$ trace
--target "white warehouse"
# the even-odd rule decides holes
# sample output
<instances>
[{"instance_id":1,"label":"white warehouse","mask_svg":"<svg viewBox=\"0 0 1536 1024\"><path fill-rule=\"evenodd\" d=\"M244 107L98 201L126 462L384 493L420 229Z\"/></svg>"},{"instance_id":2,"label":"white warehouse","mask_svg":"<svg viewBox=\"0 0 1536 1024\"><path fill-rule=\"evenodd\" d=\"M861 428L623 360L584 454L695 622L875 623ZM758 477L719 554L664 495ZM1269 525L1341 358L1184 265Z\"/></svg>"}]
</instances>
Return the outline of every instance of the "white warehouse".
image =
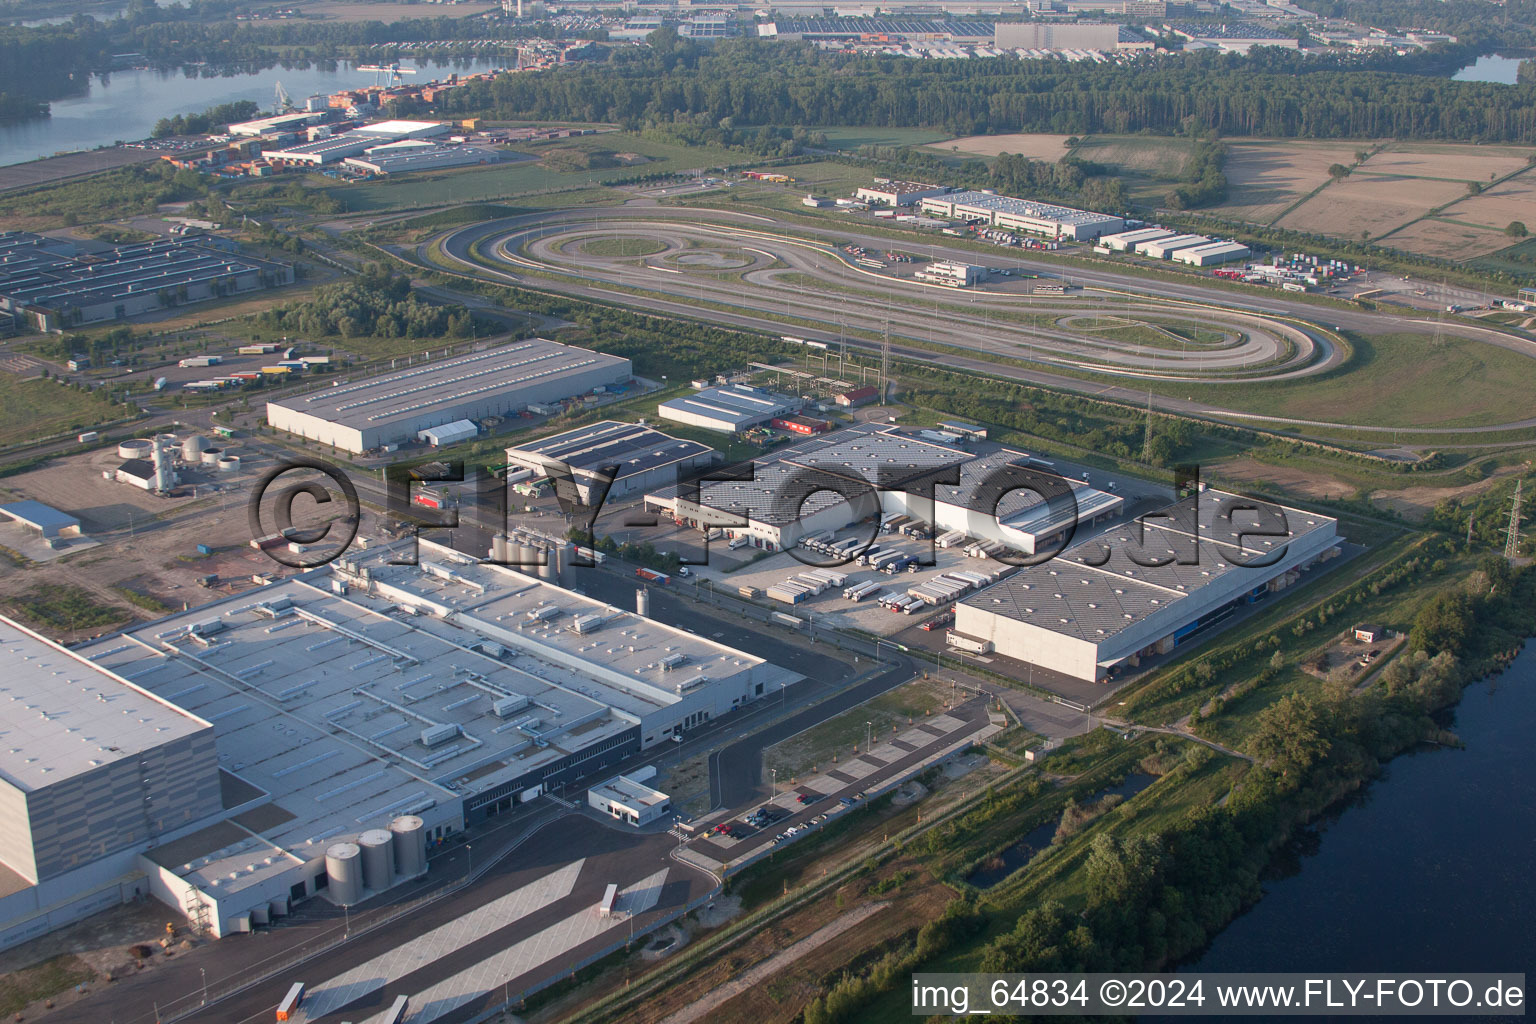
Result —
<instances>
[{"instance_id":1,"label":"white warehouse","mask_svg":"<svg viewBox=\"0 0 1536 1024\"><path fill-rule=\"evenodd\" d=\"M1128 525L1079 545L1050 561L1023 569L956 605L955 632L990 643L998 654L1089 682L1103 681L1123 666L1135 667L1143 656L1166 653L1239 609L1291 584L1310 566L1339 552L1335 520L1326 516L1207 489L1192 500L1141 517L1145 537Z\"/></svg>"},{"instance_id":2,"label":"white warehouse","mask_svg":"<svg viewBox=\"0 0 1536 1024\"><path fill-rule=\"evenodd\" d=\"M532 338L351 383L346 383L268 402L267 419L273 427L357 454L416 437L418 432L451 423L520 412L530 404L555 402L603 388L627 384L633 376L630 359Z\"/></svg>"}]
</instances>

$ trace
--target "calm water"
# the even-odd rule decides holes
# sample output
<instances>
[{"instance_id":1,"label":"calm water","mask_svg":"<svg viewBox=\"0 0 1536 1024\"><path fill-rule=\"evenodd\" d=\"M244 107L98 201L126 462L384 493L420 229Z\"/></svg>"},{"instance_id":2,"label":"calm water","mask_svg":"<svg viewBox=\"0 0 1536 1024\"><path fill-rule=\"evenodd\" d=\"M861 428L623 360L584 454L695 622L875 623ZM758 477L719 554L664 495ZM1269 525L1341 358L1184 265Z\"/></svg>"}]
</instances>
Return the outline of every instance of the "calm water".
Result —
<instances>
[{"instance_id":1,"label":"calm water","mask_svg":"<svg viewBox=\"0 0 1536 1024\"><path fill-rule=\"evenodd\" d=\"M1465 741L1465 749L1436 748L1396 759L1362 797L1322 829L1314 850L1303 855L1294 875L1266 884L1264 900L1229 926L1187 971L1526 971L1536 965L1536 880L1531 872L1536 858L1536 773L1531 766L1531 736L1536 733L1536 644L1528 644L1509 672L1466 689L1450 728Z\"/></svg>"},{"instance_id":2,"label":"calm water","mask_svg":"<svg viewBox=\"0 0 1536 1024\"><path fill-rule=\"evenodd\" d=\"M89 149L119 141L146 138L159 118L198 112L218 104L249 98L268 110L274 103L275 86L279 81L297 103L307 96L374 84L376 76L345 64L332 68L285 69L281 67L231 76L218 76L209 68L206 78L196 69L123 71L93 78L83 95L51 101L52 117L0 124L0 165L19 163L63 151ZM506 65L506 58L435 63L401 61L402 68L416 67L420 73L405 80L414 83L445 77L451 72L475 73Z\"/></svg>"},{"instance_id":3,"label":"calm water","mask_svg":"<svg viewBox=\"0 0 1536 1024\"><path fill-rule=\"evenodd\" d=\"M1459 70L1451 77L1455 80L1496 83L1515 85L1520 58L1495 55L1490 54L1479 56L1474 63Z\"/></svg>"}]
</instances>

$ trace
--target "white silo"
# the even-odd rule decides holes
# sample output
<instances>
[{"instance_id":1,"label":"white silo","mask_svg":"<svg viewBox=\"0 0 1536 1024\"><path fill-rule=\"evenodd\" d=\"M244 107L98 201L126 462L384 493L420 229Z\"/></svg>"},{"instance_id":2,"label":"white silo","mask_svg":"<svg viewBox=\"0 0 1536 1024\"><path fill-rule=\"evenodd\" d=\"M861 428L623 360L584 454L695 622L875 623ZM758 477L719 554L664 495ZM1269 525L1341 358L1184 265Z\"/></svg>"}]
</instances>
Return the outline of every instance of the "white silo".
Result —
<instances>
[{"instance_id":1,"label":"white silo","mask_svg":"<svg viewBox=\"0 0 1536 1024\"><path fill-rule=\"evenodd\" d=\"M417 877L427 872L426 846L426 835L423 819L414 815L404 815L394 819L390 826L394 848L396 871L404 877Z\"/></svg>"},{"instance_id":2,"label":"white silo","mask_svg":"<svg viewBox=\"0 0 1536 1024\"><path fill-rule=\"evenodd\" d=\"M648 590L642 588L637 590L636 595L636 613L641 616L646 617L650 617L650 598Z\"/></svg>"},{"instance_id":3,"label":"white silo","mask_svg":"<svg viewBox=\"0 0 1536 1024\"><path fill-rule=\"evenodd\" d=\"M210 448L214 447L211 441L206 436L194 434L183 441L181 447L181 456L184 462L195 465L201 462L202 453Z\"/></svg>"},{"instance_id":4,"label":"white silo","mask_svg":"<svg viewBox=\"0 0 1536 1024\"><path fill-rule=\"evenodd\" d=\"M335 902L345 907L360 902L363 894L363 883L360 850L357 844L350 842L342 842L333 845L326 850L325 859L329 896Z\"/></svg>"},{"instance_id":5,"label":"white silo","mask_svg":"<svg viewBox=\"0 0 1536 1024\"><path fill-rule=\"evenodd\" d=\"M362 854L362 876L365 887L375 891L381 891L392 886L395 873L395 861L392 832L384 829L373 829L363 833L357 842Z\"/></svg>"}]
</instances>

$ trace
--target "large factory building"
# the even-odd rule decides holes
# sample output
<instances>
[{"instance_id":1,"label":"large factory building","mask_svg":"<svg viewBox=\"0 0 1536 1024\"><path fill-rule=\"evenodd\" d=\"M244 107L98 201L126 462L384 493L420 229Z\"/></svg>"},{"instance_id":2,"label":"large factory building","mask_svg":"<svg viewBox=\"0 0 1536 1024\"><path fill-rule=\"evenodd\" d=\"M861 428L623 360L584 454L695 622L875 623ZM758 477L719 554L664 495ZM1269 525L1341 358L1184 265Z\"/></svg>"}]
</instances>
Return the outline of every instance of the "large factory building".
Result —
<instances>
[{"instance_id":1,"label":"large factory building","mask_svg":"<svg viewBox=\"0 0 1536 1024\"><path fill-rule=\"evenodd\" d=\"M402 553L387 546L67 651L0 619L0 648L6 661L8 754L0 754L0 946L14 944L139 894L153 893L210 936L247 931L315 895L349 906L425 871L428 846L473 822L504 814L554 788L579 801L582 786L610 775L621 760L766 696L800 676L722 644L585 597L538 578L421 541L416 565L391 564Z\"/></svg>"},{"instance_id":2,"label":"large factory building","mask_svg":"<svg viewBox=\"0 0 1536 1024\"><path fill-rule=\"evenodd\" d=\"M352 383L325 388L267 403L267 419L274 427L357 454L416 437L420 431L452 422L518 413L531 404L555 402L605 388L625 385L633 378L630 359L533 338Z\"/></svg>"},{"instance_id":3,"label":"large factory building","mask_svg":"<svg viewBox=\"0 0 1536 1024\"><path fill-rule=\"evenodd\" d=\"M996 653L1086 681L1102 681L1124 666L1136 667L1141 657L1166 653L1239 609L1291 584L1313 564L1338 554L1337 522L1329 517L1208 489L1191 498L1088 541L1043 564L1027 567L956 605L955 633L990 643Z\"/></svg>"}]
</instances>

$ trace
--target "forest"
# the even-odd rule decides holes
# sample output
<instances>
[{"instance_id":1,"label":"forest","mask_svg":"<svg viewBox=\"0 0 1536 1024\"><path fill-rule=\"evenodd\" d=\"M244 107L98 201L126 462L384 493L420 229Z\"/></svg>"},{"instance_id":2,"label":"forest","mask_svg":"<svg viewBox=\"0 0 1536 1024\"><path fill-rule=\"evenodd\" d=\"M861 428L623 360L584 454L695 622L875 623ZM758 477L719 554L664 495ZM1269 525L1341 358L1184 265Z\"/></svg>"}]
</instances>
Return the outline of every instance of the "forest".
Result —
<instances>
[{"instance_id":1,"label":"forest","mask_svg":"<svg viewBox=\"0 0 1536 1024\"><path fill-rule=\"evenodd\" d=\"M1510 86L1373 70L1378 58L1311 57L1284 50L1261 48L1246 57L1212 52L1175 55L1145 55L1124 64L1066 63L1005 58L921 62L894 56L837 54L798 44L749 39L724 41L705 51L660 31L653 33L652 48L617 51L604 63L545 74L503 76L493 82L475 82L446 96L439 112L453 116L588 120L640 127L678 121L696 125L700 114L735 125L843 125L941 128L960 135L994 132L1218 133L1224 136L1323 138L1388 137L1536 143L1536 85Z\"/></svg>"},{"instance_id":2,"label":"forest","mask_svg":"<svg viewBox=\"0 0 1536 1024\"><path fill-rule=\"evenodd\" d=\"M213 106L202 112L160 119L153 128L152 137L157 138L188 134L205 134L223 130L228 124L253 118L259 111L259 105L248 99Z\"/></svg>"},{"instance_id":3,"label":"forest","mask_svg":"<svg viewBox=\"0 0 1536 1024\"><path fill-rule=\"evenodd\" d=\"M433 305L415 297L407 277L395 275L373 264L356 278L319 287L309 301L278 306L259 315L264 326L314 337L414 337L418 338L471 337L475 324L471 313L462 306Z\"/></svg>"}]
</instances>

